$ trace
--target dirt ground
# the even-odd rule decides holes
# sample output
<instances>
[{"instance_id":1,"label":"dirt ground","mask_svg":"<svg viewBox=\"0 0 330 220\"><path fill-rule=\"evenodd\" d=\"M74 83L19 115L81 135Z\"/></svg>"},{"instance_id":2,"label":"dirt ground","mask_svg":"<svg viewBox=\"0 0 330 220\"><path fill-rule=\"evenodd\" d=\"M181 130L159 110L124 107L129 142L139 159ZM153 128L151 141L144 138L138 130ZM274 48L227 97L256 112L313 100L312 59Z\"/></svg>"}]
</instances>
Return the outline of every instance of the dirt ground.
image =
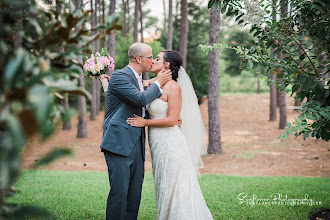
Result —
<instances>
[{"instance_id":1,"label":"dirt ground","mask_svg":"<svg viewBox=\"0 0 330 220\"><path fill-rule=\"evenodd\" d=\"M297 176L330 177L330 142L309 138L305 140L300 137L291 136L288 140L278 140L277 137L282 133L278 128L278 121L274 122L268 122L269 106L269 94L252 95L242 95L224 96L220 97L220 111L221 131L223 154L215 155L207 155L203 156L205 168L201 170L201 174L219 174L253 176ZM59 128L46 142L39 143L38 138L34 138L29 141L29 145L24 152L22 165L23 169L29 169L34 162L53 149L60 147L67 147L73 149L74 156L60 158L50 165L45 166L40 168L54 170L105 171L107 170L103 154L99 148L102 136L102 127L104 112L100 112L96 121L88 121L88 138L82 139L76 139L77 127L77 117L72 119L72 130L68 131L63 131ZM152 170L150 153L148 143L146 149L146 157L145 168L147 172ZM206 100L200 107L206 127L208 127L207 104ZM292 121L297 114L292 110L288 110L288 121ZM293 100L288 97L287 103L288 107L293 105Z\"/></svg>"}]
</instances>

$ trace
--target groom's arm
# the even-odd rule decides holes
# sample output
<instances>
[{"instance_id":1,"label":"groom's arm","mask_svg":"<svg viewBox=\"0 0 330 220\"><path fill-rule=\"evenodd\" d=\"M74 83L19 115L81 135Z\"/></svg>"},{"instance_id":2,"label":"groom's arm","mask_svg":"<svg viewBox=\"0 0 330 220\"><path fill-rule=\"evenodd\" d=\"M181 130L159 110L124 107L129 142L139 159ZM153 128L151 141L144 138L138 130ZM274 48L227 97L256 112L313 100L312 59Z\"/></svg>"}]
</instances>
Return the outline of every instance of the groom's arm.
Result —
<instances>
[{"instance_id":1,"label":"groom's arm","mask_svg":"<svg viewBox=\"0 0 330 220\"><path fill-rule=\"evenodd\" d=\"M160 88L154 83L150 86L143 92L140 92L136 86L134 85L133 81L130 76L125 73L121 72L117 71L119 72L114 72L111 77L110 83L111 91L117 96L129 103L136 106L140 107L144 107L155 99L159 97L161 94Z\"/></svg>"}]
</instances>

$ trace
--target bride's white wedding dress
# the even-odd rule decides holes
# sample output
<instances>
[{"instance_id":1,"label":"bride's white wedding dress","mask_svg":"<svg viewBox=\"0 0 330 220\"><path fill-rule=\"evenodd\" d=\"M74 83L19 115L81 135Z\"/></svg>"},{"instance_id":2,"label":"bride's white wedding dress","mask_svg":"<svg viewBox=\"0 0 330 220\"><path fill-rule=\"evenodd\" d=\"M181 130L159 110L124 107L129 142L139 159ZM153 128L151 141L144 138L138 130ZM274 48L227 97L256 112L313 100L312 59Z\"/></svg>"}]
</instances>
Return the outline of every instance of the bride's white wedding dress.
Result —
<instances>
[{"instance_id":1,"label":"bride's white wedding dress","mask_svg":"<svg viewBox=\"0 0 330 220\"><path fill-rule=\"evenodd\" d=\"M149 127L148 134L152 160L153 173L155 185L157 208L157 220L186 220L194 220L213 219L202 194L189 152L187 141L178 126L161 128L155 127ZM148 110L151 119L161 119L167 117L168 107L168 103L159 99L155 99L150 105Z\"/></svg>"}]
</instances>

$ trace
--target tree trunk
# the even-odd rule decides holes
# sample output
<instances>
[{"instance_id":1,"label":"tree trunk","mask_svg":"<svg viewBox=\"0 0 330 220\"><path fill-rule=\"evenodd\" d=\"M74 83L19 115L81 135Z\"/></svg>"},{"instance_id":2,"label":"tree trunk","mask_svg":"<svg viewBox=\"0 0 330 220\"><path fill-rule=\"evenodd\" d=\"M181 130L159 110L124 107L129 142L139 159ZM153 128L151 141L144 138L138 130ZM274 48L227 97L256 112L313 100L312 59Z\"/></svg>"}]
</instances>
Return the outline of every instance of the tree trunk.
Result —
<instances>
[{"instance_id":1,"label":"tree trunk","mask_svg":"<svg viewBox=\"0 0 330 220\"><path fill-rule=\"evenodd\" d=\"M169 7L168 24L168 29L167 36L166 49L168 50L172 50L173 38L173 17L172 4L172 0L169 0Z\"/></svg>"},{"instance_id":2,"label":"tree trunk","mask_svg":"<svg viewBox=\"0 0 330 220\"><path fill-rule=\"evenodd\" d=\"M276 87L276 91L277 95L276 93L277 103L277 107L280 107L281 98L279 97L281 97L281 93L280 88ZM280 54L279 52L277 56L279 59L283 59L283 55L280 51ZM284 12L282 11L283 7L282 8L283 2L286 0L282 0L278 3L281 4L281 9L282 13ZM278 81L279 85L281 85L281 83L282 82ZM281 119L281 113L280 115L280 121ZM274 2L275 5L277 1L275 0L275 4Z\"/></svg>"},{"instance_id":3,"label":"tree trunk","mask_svg":"<svg viewBox=\"0 0 330 220\"><path fill-rule=\"evenodd\" d=\"M114 58L115 58L115 47L116 35L114 34L110 34L108 40L108 51L110 56ZM110 16L114 14L115 14L116 2L116 0L111 0L110 4L109 15ZM106 114L106 108L107 110L106 101L106 97L105 95L104 102L104 114ZM112 70L108 72L108 75L111 76L111 75L114 70Z\"/></svg>"},{"instance_id":4,"label":"tree trunk","mask_svg":"<svg viewBox=\"0 0 330 220\"><path fill-rule=\"evenodd\" d=\"M179 47L179 53L181 54L183 62L182 65L185 69L186 67L187 50L187 46L188 28L188 5L187 0L181 0L181 13L180 28Z\"/></svg>"},{"instance_id":5,"label":"tree trunk","mask_svg":"<svg viewBox=\"0 0 330 220\"><path fill-rule=\"evenodd\" d=\"M59 17L61 14L61 1L60 0L56 0L56 11Z\"/></svg>"},{"instance_id":6,"label":"tree trunk","mask_svg":"<svg viewBox=\"0 0 330 220\"><path fill-rule=\"evenodd\" d=\"M58 18L57 18L58 20L61 15L62 14L61 9L61 1L57 0L56 1L56 10ZM60 52L64 52L64 47L62 44L59 49Z\"/></svg>"},{"instance_id":7,"label":"tree trunk","mask_svg":"<svg viewBox=\"0 0 330 220\"><path fill-rule=\"evenodd\" d=\"M96 80L93 78L91 78L91 89L92 99L90 105L90 120L96 120L97 95L96 90ZM95 17L96 11L96 7L94 6L97 6L96 1L96 0L95 1L95 5L93 5L93 0L91 0L91 9L94 10L92 14L91 15L91 24L92 28L96 26L96 15ZM97 52L97 40L93 41L95 42L92 42L92 46L95 52L96 50ZM95 34L94 30L92 34Z\"/></svg>"},{"instance_id":8,"label":"tree trunk","mask_svg":"<svg viewBox=\"0 0 330 220\"><path fill-rule=\"evenodd\" d=\"M78 95L77 105L78 111L78 121L77 138L87 138L87 118L86 101L86 97L82 95ZM85 80L84 76L83 71L84 70L80 69L79 82L80 87L84 88L85 86ZM84 63L81 61L83 61L81 57L78 57L78 61L82 63ZM78 1L80 0L75 0Z\"/></svg>"},{"instance_id":9,"label":"tree trunk","mask_svg":"<svg viewBox=\"0 0 330 220\"><path fill-rule=\"evenodd\" d=\"M281 129L285 129L287 120L287 116L286 101L286 92L284 91L280 91L279 94L279 101L280 117L279 128ZM284 84L283 80L280 80L279 83L281 85L281 89L282 89Z\"/></svg>"},{"instance_id":10,"label":"tree trunk","mask_svg":"<svg viewBox=\"0 0 330 220\"><path fill-rule=\"evenodd\" d=\"M86 97L82 95L78 95L77 105L78 111L78 121L77 138L87 138L87 116L86 101ZM79 80L79 86L83 88L85 88L85 77L82 69L80 69ZM80 57L78 57L78 61L82 63L83 63L83 59ZM82 1L80 0L75 0L78 1ZM76 45L79 46L81 45Z\"/></svg>"},{"instance_id":11,"label":"tree trunk","mask_svg":"<svg viewBox=\"0 0 330 220\"><path fill-rule=\"evenodd\" d=\"M327 71L325 70L327 70L326 65L324 62L327 58L327 56L325 52L322 52L318 57L318 65L319 63L317 71L322 78L321 83L322 81L323 87L325 84L325 80L323 79L328 79L328 77L323 76L325 75Z\"/></svg>"},{"instance_id":12,"label":"tree trunk","mask_svg":"<svg viewBox=\"0 0 330 220\"><path fill-rule=\"evenodd\" d=\"M275 84L276 81L277 79L276 75L273 70L275 69L271 69L271 73L270 77L271 79L274 83L270 83L270 106L269 121L276 121L277 119L277 88ZM273 49L272 50L273 52Z\"/></svg>"},{"instance_id":13,"label":"tree trunk","mask_svg":"<svg viewBox=\"0 0 330 220\"><path fill-rule=\"evenodd\" d=\"M138 42L138 31L139 15L139 5L141 0L135 0L135 7L134 22L134 28L133 32L134 42Z\"/></svg>"},{"instance_id":14,"label":"tree trunk","mask_svg":"<svg viewBox=\"0 0 330 220\"><path fill-rule=\"evenodd\" d=\"M214 50L209 52L209 79L208 102L209 124L209 145L207 150L209 154L215 154L222 153L222 148L220 127L219 104L219 82L220 78L219 67L219 50ZM220 42L220 11L216 11L213 6L210 11L210 30L209 35L210 37L209 44L212 45Z\"/></svg>"},{"instance_id":15,"label":"tree trunk","mask_svg":"<svg viewBox=\"0 0 330 220\"><path fill-rule=\"evenodd\" d=\"M98 79L95 80L96 82L95 81L96 85L96 90L97 94L96 95L97 99L96 102L97 100L96 107L96 115L98 115L100 110L100 103L101 93L100 91L101 87L100 83Z\"/></svg>"},{"instance_id":16,"label":"tree trunk","mask_svg":"<svg viewBox=\"0 0 330 220\"><path fill-rule=\"evenodd\" d=\"M301 106L300 98L296 97L295 98L294 106ZM296 94L300 92L301 90L302 89L298 89L296 92ZM298 111L298 110L297 109L297 111Z\"/></svg>"},{"instance_id":17,"label":"tree trunk","mask_svg":"<svg viewBox=\"0 0 330 220\"><path fill-rule=\"evenodd\" d=\"M91 87L92 93L91 91L92 97L92 99L90 105L90 120L96 120L96 108L97 102L96 104L97 100L96 85L97 81L93 78L91 78Z\"/></svg>"},{"instance_id":18,"label":"tree trunk","mask_svg":"<svg viewBox=\"0 0 330 220\"><path fill-rule=\"evenodd\" d=\"M285 129L287 121L287 117L286 100L286 93L283 87L284 87L284 82L283 80L279 80L280 87L281 89L279 92L279 101L280 115L279 128L281 129ZM282 16L287 16L288 9L288 5L286 0L282 1L281 2L281 8ZM280 56L277 58L282 59L284 58L282 53L281 52L277 55Z\"/></svg>"},{"instance_id":19,"label":"tree trunk","mask_svg":"<svg viewBox=\"0 0 330 220\"><path fill-rule=\"evenodd\" d=\"M94 79L95 88L96 106L96 115L100 114L99 113L100 107L100 84L98 80L96 79ZM94 20L94 24L96 27L98 23L98 19L100 16L100 6L100 0L95 0L95 7ZM99 40L95 40L94 43L94 48L95 52L100 52L99 44Z\"/></svg>"},{"instance_id":20,"label":"tree trunk","mask_svg":"<svg viewBox=\"0 0 330 220\"><path fill-rule=\"evenodd\" d=\"M140 29L141 38L141 42L144 43L143 30L143 14L142 5L142 1L140 0L139 5L140 21L141 28ZM143 72L143 75L142 76L144 80L149 80L150 76L149 78L149 72Z\"/></svg>"},{"instance_id":21,"label":"tree trunk","mask_svg":"<svg viewBox=\"0 0 330 220\"><path fill-rule=\"evenodd\" d=\"M101 0L102 4L102 17L101 21L102 20L101 22L104 26L105 24L105 0ZM106 38L102 38L101 41L101 47L104 48L106 47L105 41L106 43ZM103 32L104 34L104 31Z\"/></svg>"},{"instance_id":22,"label":"tree trunk","mask_svg":"<svg viewBox=\"0 0 330 220\"><path fill-rule=\"evenodd\" d=\"M96 12L97 16L97 23L100 24L101 24L101 17L102 19L101 14L101 8L102 0L96 0L97 2Z\"/></svg>"},{"instance_id":23,"label":"tree trunk","mask_svg":"<svg viewBox=\"0 0 330 220\"><path fill-rule=\"evenodd\" d=\"M95 8L94 21L95 26L98 26L96 25L101 24L101 6L100 1L102 0L95 0ZM96 105L96 115L100 114L99 113L100 107L100 84L98 80L93 78L95 86ZM94 48L95 52L101 52L100 43L102 44L102 39L98 39L94 41Z\"/></svg>"},{"instance_id":24,"label":"tree trunk","mask_svg":"<svg viewBox=\"0 0 330 220\"><path fill-rule=\"evenodd\" d=\"M181 13L180 10L180 1L178 0L176 0L176 16L180 14Z\"/></svg>"},{"instance_id":25,"label":"tree trunk","mask_svg":"<svg viewBox=\"0 0 330 220\"><path fill-rule=\"evenodd\" d=\"M71 123L71 119L62 118L62 130L70 130L72 127ZM64 110L68 110L69 108L69 104L68 93L65 93L64 96L64 100L61 100L61 104ZM61 5L59 1L57 0L56 1L56 11L59 17L60 17L62 12L61 11ZM63 53L64 52L64 48L62 44L59 49L59 51Z\"/></svg>"},{"instance_id":26,"label":"tree trunk","mask_svg":"<svg viewBox=\"0 0 330 220\"><path fill-rule=\"evenodd\" d=\"M274 69L269 70L271 71L270 78L274 83L270 83L269 88L270 86L270 108L269 117L269 121L276 121L277 119L277 90L275 82L276 82L277 78L275 72L274 74ZM276 13L273 14L272 18L275 22L276 20ZM271 48L271 57L273 57L274 48ZM276 9L273 6L273 12L275 12ZM274 0L273 2L274 6L276 3Z\"/></svg>"},{"instance_id":27,"label":"tree trunk","mask_svg":"<svg viewBox=\"0 0 330 220\"><path fill-rule=\"evenodd\" d=\"M260 75L258 75L257 80L257 94L260 94ZM258 71L261 75L261 68L262 67L258 66Z\"/></svg>"},{"instance_id":28,"label":"tree trunk","mask_svg":"<svg viewBox=\"0 0 330 220\"><path fill-rule=\"evenodd\" d=\"M77 98L78 117L78 121L77 138L87 138L87 117L86 104L86 100L85 96L82 95L78 95ZM79 82L79 86L83 88L85 88L85 80L84 76L83 71L80 67ZM75 0L75 7L78 8L81 6L82 0ZM79 63L83 64L83 60L81 56L77 57ZM82 27L80 26L78 27L77 27L75 31L78 32ZM81 47L78 43L76 46L77 48L81 48Z\"/></svg>"},{"instance_id":29,"label":"tree trunk","mask_svg":"<svg viewBox=\"0 0 330 220\"><path fill-rule=\"evenodd\" d=\"M278 96L277 90L278 92L275 82L276 84L277 77L275 73L274 74L274 69L271 69L271 72L270 77L273 83L270 83L270 106L269 121L276 121L277 119L277 111L278 101L277 94ZM273 53L274 49L272 47L271 51L271 55L273 58Z\"/></svg>"},{"instance_id":30,"label":"tree trunk","mask_svg":"<svg viewBox=\"0 0 330 220\"><path fill-rule=\"evenodd\" d=\"M19 33L23 28L23 12L24 11L20 10L17 12L21 15L17 22L17 27L16 25L15 33L14 48L17 48L22 47L22 42L23 42L21 34Z\"/></svg>"},{"instance_id":31,"label":"tree trunk","mask_svg":"<svg viewBox=\"0 0 330 220\"><path fill-rule=\"evenodd\" d=\"M127 0L126 4L127 10L127 17L126 24L127 30L126 35L126 39L127 43L129 39L130 27L130 13L129 0Z\"/></svg>"},{"instance_id":32,"label":"tree trunk","mask_svg":"<svg viewBox=\"0 0 330 220\"><path fill-rule=\"evenodd\" d=\"M122 35L123 36L125 37L126 33L126 27L127 29L126 24L126 17L127 13L126 2L125 0L122 0L123 10L123 20L122 24L123 22L122 33L121 31Z\"/></svg>"},{"instance_id":33,"label":"tree trunk","mask_svg":"<svg viewBox=\"0 0 330 220\"><path fill-rule=\"evenodd\" d=\"M71 120L69 117L68 120L66 119L63 120L62 130L71 130L72 126L71 124ZM69 98L68 93L65 93L64 100L60 101L62 102L62 105L65 110L69 110Z\"/></svg>"},{"instance_id":34,"label":"tree trunk","mask_svg":"<svg viewBox=\"0 0 330 220\"><path fill-rule=\"evenodd\" d=\"M129 8L130 10L129 5L129 0L122 0L123 4L123 8L124 20L123 25L124 23L123 31L123 35L126 39L126 42L128 42L129 33L130 27L130 15Z\"/></svg>"},{"instance_id":35,"label":"tree trunk","mask_svg":"<svg viewBox=\"0 0 330 220\"><path fill-rule=\"evenodd\" d=\"M140 28L141 40L142 43L144 43L143 30L143 13L142 6L142 2L143 1L139 0L139 7L140 21L140 26L141 24Z\"/></svg>"},{"instance_id":36,"label":"tree trunk","mask_svg":"<svg viewBox=\"0 0 330 220\"><path fill-rule=\"evenodd\" d=\"M108 40L108 51L111 57L115 58L115 34L110 34ZM115 13L116 1L117 0L111 0L110 5L109 16L113 15ZM111 76L112 71L111 70L108 74Z\"/></svg>"},{"instance_id":37,"label":"tree trunk","mask_svg":"<svg viewBox=\"0 0 330 220\"><path fill-rule=\"evenodd\" d=\"M301 40L299 40L299 42L302 46L303 49L299 49L299 58L303 53L304 55L304 50L303 52L305 42L304 41L303 39ZM295 101L294 106L299 106L301 105L300 98L296 97L295 96ZM300 68L303 68L303 62L300 62L299 64ZM297 95L301 90L300 87L296 92ZM302 39L303 37L304 39L304 35L302 35Z\"/></svg>"},{"instance_id":38,"label":"tree trunk","mask_svg":"<svg viewBox=\"0 0 330 220\"><path fill-rule=\"evenodd\" d=\"M142 74L143 80L149 80L150 76L149 77L149 72L143 72L143 76Z\"/></svg>"},{"instance_id":39,"label":"tree trunk","mask_svg":"<svg viewBox=\"0 0 330 220\"><path fill-rule=\"evenodd\" d=\"M167 21L166 10L166 5L165 0L161 1L163 2L163 18L164 16L163 24L163 28L165 34L166 32L166 25Z\"/></svg>"},{"instance_id":40,"label":"tree trunk","mask_svg":"<svg viewBox=\"0 0 330 220\"><path fill-rule=\"evenodd\" d=\"M277 107L281 106L280 105L279 102L280 104L280 97L279 99L280 95L280 88L276 87L276 94L277 92L276 96L277 100L276 99L277 103Z\"/></svg>"}]
</instances>

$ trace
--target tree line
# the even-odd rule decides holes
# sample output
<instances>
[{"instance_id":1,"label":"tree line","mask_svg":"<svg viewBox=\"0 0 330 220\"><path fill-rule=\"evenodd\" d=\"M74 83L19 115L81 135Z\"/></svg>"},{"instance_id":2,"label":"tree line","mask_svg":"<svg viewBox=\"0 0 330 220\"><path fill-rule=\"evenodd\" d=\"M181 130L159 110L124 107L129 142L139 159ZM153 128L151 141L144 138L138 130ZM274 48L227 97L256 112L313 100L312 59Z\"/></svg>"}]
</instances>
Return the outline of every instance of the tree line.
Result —
<instances>
[{"instance_id":1,"label":"tree line","mask_svg":"<svg viewBox=\"0 0 330 220\"><path fill-rule=\"evenodd\" d=\"M240 23L245 25L251 24L250 31L257 40L251 48L238 46L234 47L222 44L215 44L208 46L201 44L200 48L206 52L218 48L229 48L234 50L241 56L244 66L251 68L255 66L265 67L268 71L264 76L270 82L270 120L276 120L276 105L280 108L279 129L285 129L279 138L287 138L290 134L302 135L305 140L309 135L318 139L320 138L326 141L330 139L330 117L329 64L329 19L329 2L320 0L308 1L291 1L287 0L261 1L254 0L250 1L227 0L223 1L215 0L209 0L209 7L213 7L229 16L233 16ZM287 91L296 99L295 103L298 107L299 115L292 124L286 121L286 106L285 95Z\"/></svg>"}]
</instances>

